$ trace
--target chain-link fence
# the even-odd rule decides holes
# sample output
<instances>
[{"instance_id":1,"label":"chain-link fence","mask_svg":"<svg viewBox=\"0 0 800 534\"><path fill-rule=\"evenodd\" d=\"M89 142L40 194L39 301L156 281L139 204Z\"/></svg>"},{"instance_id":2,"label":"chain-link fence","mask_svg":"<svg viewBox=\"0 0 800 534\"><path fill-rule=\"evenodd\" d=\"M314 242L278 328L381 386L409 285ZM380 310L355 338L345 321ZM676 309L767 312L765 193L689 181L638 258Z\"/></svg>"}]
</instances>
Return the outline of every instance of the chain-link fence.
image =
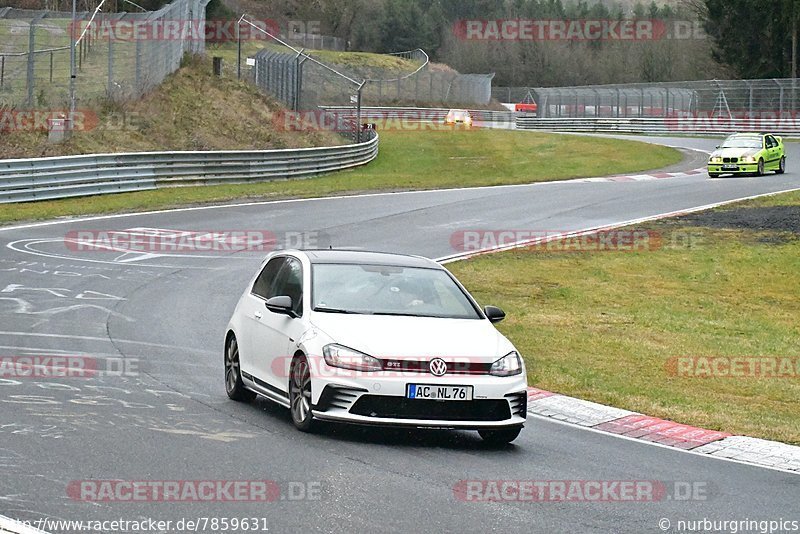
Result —
<instances>
[{"instance_id":1,"label":"chain-link fence","mask_svg":"<svg viewBox=\"0 0 800 534\"><path fill-rule=\"evenodd\" d=\"M328 59L324 62L315 57L314 53L292 47L287 43L275 39L251 58L242 58L236 70L244 78L252 80L264 91L275 96L292 110L315 110L322 106L368 105L373 106L396 104L463 106L487 106L491 99L491 82L494 74L461 74L446 67L431 64L425 51L417 50L387 55L385 62L376 64L366 61L362 64L342 63ZM248 24L247 18L242 18L242 24Z\"/></svg>"},{"instance_id":2,"label":"chain-link fence","mask_svg":"<svg viewBox=\"0 0 800 534\"><path fill-rule=\"evenodd\" d=\"M344 51L347 49L345 40L338 37L307 33L290 33L285 34L284 40L296 48L301 48L319 50Z\"/></svg>"},{"instance_id":3,"label":"chain-link fence","mask_svg":"<svg viewBox=\"0 0 800 534\"><path fill-rule=\"evenodd\" d=\"M661 83L544 88L512 87L497 87L492 89L492 96L499 101L511 103L522 102L529 93L538 105L538 116L545 118L619 117L623 118L683 116L712 117L781 117L794 116L800 108L800 79L764 79L760 80L713 80Z\"/></svg>"},{"instance_id":4,"label":"chain-link fence","mask_svg":"<svg viewBox=\"0 0 800 534\"><path fill-rule=\"evenodd\" d=\"M77 106L96 100L108 98L116 100L136 98L157 85L179 67L183 55L188 52L202 53L205 46L205 7L209 0L177 0L154 12L109 14L84 12L77 13L74 25L71 13L61 12L20 10L9 8L0 9L0 105L13 108L50 108L67 106L70 100L71 42L75 40L75 93Z\"/></svg>"}]
</instances>

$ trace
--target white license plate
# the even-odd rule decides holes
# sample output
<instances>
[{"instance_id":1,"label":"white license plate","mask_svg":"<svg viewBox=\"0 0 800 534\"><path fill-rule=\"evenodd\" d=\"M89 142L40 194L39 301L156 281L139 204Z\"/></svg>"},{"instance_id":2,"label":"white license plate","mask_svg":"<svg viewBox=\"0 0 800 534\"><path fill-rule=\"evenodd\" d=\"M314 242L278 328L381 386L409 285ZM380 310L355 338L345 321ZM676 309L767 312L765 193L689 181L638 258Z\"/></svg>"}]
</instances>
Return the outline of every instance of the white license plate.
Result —
<instances>
[{"instance_id":1,"label":"white license plate","mask_svg":"<svg viewBox=\"0 0 800 534\"><path fill-rule=\"evenodd\" d=\"M407 398L412 399L452 400L453 401L469 401L473 400L473 386L450 386L422 384L408 384L407 389Z\"/></svg>"},{"instance_id":2,"label":"white license plate","mask_svg":"<svg viewBox=\"0 0 800 534\"><path fill-rule=\"evenodd\" d=\"M735 165L723 165L722 169L725 170L737 170L739 166Z\"/></svg>"}]
</instances>

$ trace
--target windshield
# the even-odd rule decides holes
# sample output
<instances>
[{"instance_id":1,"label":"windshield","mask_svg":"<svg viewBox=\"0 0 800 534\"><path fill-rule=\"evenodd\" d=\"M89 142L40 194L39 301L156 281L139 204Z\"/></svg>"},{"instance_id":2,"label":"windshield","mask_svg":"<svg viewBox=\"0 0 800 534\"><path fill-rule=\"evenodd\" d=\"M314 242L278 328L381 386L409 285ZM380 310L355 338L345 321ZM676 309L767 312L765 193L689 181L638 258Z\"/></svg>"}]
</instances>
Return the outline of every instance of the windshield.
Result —
<instances>
[{"instance_id":1,"label":"windshield","mask_svg":"<svg viewBox=\"0 0 800 534\"><path fill-rule=\"evenodd\" d=\"M312 287L313 309L318 312L367 314L469 319L480 319L480 316L466 295L446 271L435 269L372 265L344 264L317 264L312 267Z\"/></svg>"},{"instance_id":2,"label":"windshield","mask_svg":"<svg viewBox=\"0 0 800 534\"><path fill-rule=\"evenodd\" d=\"M760 138L732 138L727 140L722 144L721 148L739 148L758 149L762 148L762 142Z\"/></svg>"}]
</instances>

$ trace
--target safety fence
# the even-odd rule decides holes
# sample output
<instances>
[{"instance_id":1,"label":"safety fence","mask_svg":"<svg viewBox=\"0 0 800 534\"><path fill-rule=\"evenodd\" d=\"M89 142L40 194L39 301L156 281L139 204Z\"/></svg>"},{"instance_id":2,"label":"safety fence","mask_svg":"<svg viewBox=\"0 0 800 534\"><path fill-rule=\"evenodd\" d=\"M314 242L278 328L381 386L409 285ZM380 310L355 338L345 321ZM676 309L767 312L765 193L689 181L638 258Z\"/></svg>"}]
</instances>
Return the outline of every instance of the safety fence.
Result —
<instances>
[{"instance_id":1,"label":"safety fence","mask_svg":"<svg viewBox=\"0 0 800 534\"><path fill-rule=\"evenodd\" d=\"M800 79L762 79L757 80L712 80L677 82L542 88L530 87L496 87L492 89L492 97L502 102L521 102L530 97L537 103L539 116L545 118L587 118L591 117L636 118L668 117L680 114L701 118L726 117L731 120L756 116L765 118L794 117L800 110Z\"/></svg>"},{"instance_id":2,"label":"safety fence","mask_svg":"<svg viewBox=\"0 0 800 534\"><path fill-rule=\"evenodd\" d=\"M144 190L183 185L204 185L307 177L363 165L373 160L378 154L379 138L373 130L364 134L366 140L361 143L332 147L254 151L155 152L88 155L29 159L0 160L0 203L31 201Z\"/></svg>"},{"instance_id":3,"label":"safety fence","mask_svg":"<svg viewBox=\"0 0 800 534\"><path fill-rule=\"evenodd\" d=\"M138 97L159 84L165 77L179 68L181 60L186 52L201 53L205 50L205 9L209 0L176 0L155 12L128 13L78 12L74 22L71 13L0 8L0 108L33 108L62 107L70 101L71 49L75 41L75 73L74 94L78 107L96 99L122 100Z\"/></svg>"}]
</instances>

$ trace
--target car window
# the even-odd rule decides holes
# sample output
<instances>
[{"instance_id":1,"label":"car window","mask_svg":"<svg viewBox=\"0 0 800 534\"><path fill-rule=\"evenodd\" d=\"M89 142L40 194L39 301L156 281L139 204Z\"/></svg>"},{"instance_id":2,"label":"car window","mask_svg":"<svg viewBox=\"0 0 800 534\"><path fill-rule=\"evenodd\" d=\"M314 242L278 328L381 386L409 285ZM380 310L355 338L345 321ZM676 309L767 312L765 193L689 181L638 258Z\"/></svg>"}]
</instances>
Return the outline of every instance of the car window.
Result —
<instances>
[{"instance_id":1,"label":"car window","mask_svg":"<svg viewBox=\"0 0 800 534\"><path fill-rule=\"evenodd\" d=\"M772 136L767 136L768 149L769 148L773 148L778 146L777 140Z\"/></svg>"},{"instance_id":2,"label":"car window","mask_svg":"<svg viewBox=\"0 0 800 534\"><path fill-rule=\"evenodd\" d=\"M294 310L298 315L302 315L302 297L303 293L302 272L302 266L299 260L295 258L286 258L282 266L269 293L267 298L271 298L275 296L289 296L292 300Z\"/></svg>"},{"instance_id":3,"label":"car window","mask_svg":"<svg viewBox=\"0 0 800 534\"><path fill-rule=\"evenodd\" d=\"M270 298L271 289L274 285L278 273L286 262L287 258L283 257L278 257L270 260L264 268L254 284L252 291L253 294L265 299Z\"/></svg>"},{"instance_id":4,"label":"car window","mask_svg":"<svg viewBox=\"0 0 800 534\"><path fill-rule=\"evenodd\" d=\"M365 264L319 264L312 267L312 307L316 312L348 313L370 315L406 315L410 316L464 319L481 319L480 315L468 297L446 271L435 269Z\"/></svg>"}]
</instances>

